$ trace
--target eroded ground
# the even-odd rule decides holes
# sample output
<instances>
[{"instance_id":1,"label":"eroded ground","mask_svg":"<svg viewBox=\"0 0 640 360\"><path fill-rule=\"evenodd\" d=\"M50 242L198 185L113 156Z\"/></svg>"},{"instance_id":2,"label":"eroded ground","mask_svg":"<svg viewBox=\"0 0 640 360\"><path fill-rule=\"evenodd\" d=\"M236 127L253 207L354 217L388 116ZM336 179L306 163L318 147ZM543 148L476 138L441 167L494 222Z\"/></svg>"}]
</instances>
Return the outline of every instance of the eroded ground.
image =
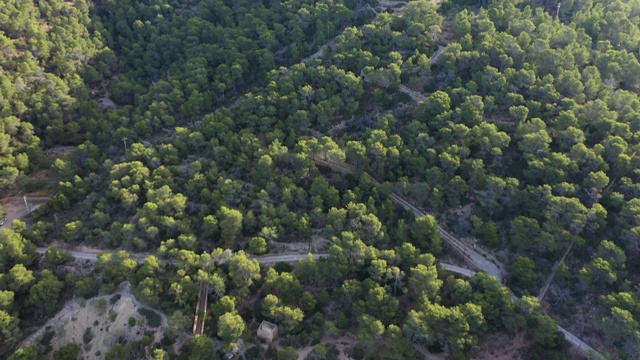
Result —
<instances>
[{"instance_id":1,"label":"eroded ground","mask_svg":"<svg viewBox=\"0 0 640 360\"><path fill-rule=\"evenodd\" d=\"M168 325L165 315L154 311L139 303L126 287L114 294L96 297L88 300L80 299L75 299L66 304L64 308L36 332L26 339L21 346L26 346L36 343L49 343L53 351L69 343L75 343L81 346L83 359L103 359L107 351L118 342L124 345L141 340L145 333L151 337L154 343L160 342ZM154 312L157 316L152 320L148 317L141 314L139 309L146 309Z\"/></svg>"}]
</instances>

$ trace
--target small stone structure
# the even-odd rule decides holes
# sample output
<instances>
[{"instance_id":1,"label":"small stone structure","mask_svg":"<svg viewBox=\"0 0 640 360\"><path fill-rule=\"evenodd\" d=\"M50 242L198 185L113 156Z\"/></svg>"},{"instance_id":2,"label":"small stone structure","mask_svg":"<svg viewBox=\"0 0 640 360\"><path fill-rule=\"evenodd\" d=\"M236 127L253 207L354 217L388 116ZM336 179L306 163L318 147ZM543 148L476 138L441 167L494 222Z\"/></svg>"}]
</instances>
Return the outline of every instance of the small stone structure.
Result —
<instances>
[{"instance_id":1,"label":"small stone structure","mask_svg":"<svg viewBox=\"0 0 640 360\"><path fill-rule=\"evenodd\" d=\"M259 337L265 340L269 343L273 341L276 336L278 331L278 327L276 324L266 321L262 321L262 322L259 327L257 333L258 337Z\"/></svg>"}]
</instances>

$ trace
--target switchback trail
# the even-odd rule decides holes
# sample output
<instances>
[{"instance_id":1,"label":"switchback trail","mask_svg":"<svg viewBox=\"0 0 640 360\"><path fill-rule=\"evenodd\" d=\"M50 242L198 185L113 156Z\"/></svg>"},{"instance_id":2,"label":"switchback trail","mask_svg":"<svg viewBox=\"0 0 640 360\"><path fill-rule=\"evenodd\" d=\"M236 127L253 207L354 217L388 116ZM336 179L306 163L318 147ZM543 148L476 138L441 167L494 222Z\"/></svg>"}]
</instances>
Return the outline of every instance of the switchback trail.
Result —
<instances>
[{"instance_id":1,"label":"switchback trail","mask_svg":"<svg viewBox=\"0 0 640 360\"><path fill-rule=\"evenodd\" d=\"M335 37L329 40L325 45L320 47L316 52L301 60L300 62L307 64L309 61L319 57L323 57L325 54L325 49L331 50L336 39L341 33ZM398 14L399 17L401 17L405 6L411 2L409 1L379 1L379 6L390 8L394 8L394 12ZM377 10L371 7L371 5L367 4L361 8L370 10L378 16L385 11L382 9ZM438 57L445 49L445 47L439 46L438 50L433 56L432 60L432 64L436 62ZM441 0L432 0L436 5L440 6L442 2Z\"/></svg>"},{"instance_id":2,"label":"switchback trail","mask_svg":"<svg viewBox=\"0 0 640 360\"><path fill-rule=\"evenodd\" d=\"M493 255L477 246L470 246L448 232L442 226L438 225L438 229L442 238L454 249L475 267L489 274L494 276L501 281L506 273L501 263L497 261ZM335 172L351 174L355 172L367 177L375 184L380 185L378 181L365 172L357 169L352 165L320 158L316 156L311 157L320 165L331 168ZM567 341L583 351L590 352L600 355L597 351L581 340L576 336L565 329L558 325L558 330L564 334ZM395 203L408 210L413 211L416 216L424 216L426 212L416 207L407 200L396 193L392 192L389 198ZM451 264L441 263L439 264L448 270L466 277L470 277L475 275L475 271ZM518 299L514 296L512 300Z\"/></svg>"}]
</instances>

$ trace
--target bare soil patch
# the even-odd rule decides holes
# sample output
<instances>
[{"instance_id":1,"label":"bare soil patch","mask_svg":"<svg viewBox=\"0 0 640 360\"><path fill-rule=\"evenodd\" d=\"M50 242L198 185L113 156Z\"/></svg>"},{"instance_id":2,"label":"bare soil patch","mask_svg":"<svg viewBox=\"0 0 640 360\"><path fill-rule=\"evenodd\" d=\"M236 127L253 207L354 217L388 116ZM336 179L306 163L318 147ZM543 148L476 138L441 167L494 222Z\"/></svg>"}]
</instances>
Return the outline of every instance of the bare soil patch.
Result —
<instances>
[{"instance_id":1,"label":"bare soil patch","mask_svg":"<svg viewBox=\"0 0 640 360\"><path fill-rule=\"evenodd\" d=\"M68 302L63 309L37 331L26 339L20 346L27 346L40 340L44 337L51 337L50 344L54 351L69 343L75 343L81 345L83 359L102 359L112 346L117 343L128 344L142 339L146 332L153 333L153 343L160 342L168 325L166 316L139 303L125 285L121 291L114 294L99 296L88 300L80 299L74 299ZM153 323L140 313L140 309L150 311L158 315Z\"/></svg>"},{"instance_id":2,"label":"bare soil patch","mask_svg":"<svg viewBox=\"0 0 640 360\"><path fill-rule=\"evenodd\" d=\"M20 220L29 224L30 222L28 218L29 213L25 204L23 196L13 196L11 197L7 197L0 199L0 203L6 213L6 220L0 228L10 228L13 221L16 220ZM49 197L43 197L33 198L27 197L27 201L30 207L34 210L41 206L44 203L49 201Z\"/></svg>"}]
</instances>

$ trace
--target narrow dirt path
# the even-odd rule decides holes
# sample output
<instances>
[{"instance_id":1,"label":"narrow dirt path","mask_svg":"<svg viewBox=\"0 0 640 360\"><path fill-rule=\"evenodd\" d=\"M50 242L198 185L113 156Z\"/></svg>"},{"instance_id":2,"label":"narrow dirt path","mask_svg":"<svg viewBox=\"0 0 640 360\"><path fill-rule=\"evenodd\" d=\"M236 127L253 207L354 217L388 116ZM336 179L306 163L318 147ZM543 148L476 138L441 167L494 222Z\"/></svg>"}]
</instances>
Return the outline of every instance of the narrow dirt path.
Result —
<instances>
[{"instance_id":1,"label":"narrow dirt path","mask_svg":"<svg viewBox=\"0 0 640 360\"><path fill-rule=\"evenodd\" d=\"M397 15L401 18L404 7L411 1L386 1L382 1L377 5L387 8L392 8ZM306 64L311 60L325 55L325 49L332 49L333 45L338 34L337 36L331 39L324 45L319 48L316 52L301 60L301 62ZM381 9L377 10L371 7L372 6L368 4L362 7L369 9L375 13L376 17L380 14L384 12L384 9L380 10ZM437 0L432 1L439 6L441 1ZM394 6L399 6L395 9Z\"/></svg>"},{"instance_id":2,"label":"narrow dirt path","mask_svg":"<svg viewBox=\"0 0 640 360\"><path fill-rule=\"evenodd\" d=\"M323 46L319 48L316 52L301 60L301 62L306 64L307 63L311 60L315 59L316 58L324 56L325 52L325 48L327 48L331 49L335 40L335 38L334 38L330 40Z\"/></svg>"},{"instance_id":3,"label":"narrow dirt path","mask_svg":"<svg viewBox=\"0 0 640 360\"><path fill-rule=\"evenodd\" d=\"M412 89L405 85L401 84L397 90L404 93L411 97L413 101L417 102L421 101L425 102L428 100L428 96ZM440 55L446 50L446 47L440 45L437 50L432 56L430 60L431 64L435 64ZM367 81L366 76L363 80Z\"/></svg>"},{"instance_id":4,"label":"narrow dirt path","mask_svg":"<svg viewBox=\"0 0 640 360\"><path fill-rule=\"evenodd\" d=\"M434 53L430 59L430 62L432 65L436 63L439 57L446 49L446 47L441 45L439 45L438 48L438 50Z\"/></svg>"},{"instance_id":5,"label":"narrow dirt path","mask_svg":"<svg viewBox=\"0 0 640 360\"><path fill-rule=\"evenodd\" d=\"M312 346L308 346L301 349L297 349L298 355L298 360L302 360L306 359L309 355L314 349L314 347Z\"/></svg>"},{"instance_id":6,"label":"narrow dirt path","mask_svg":"<svg viewBox=\"0 0 640 360\"><path fill-rule=\"evenodd\" d=\"M545 282L545 284L541 289L538 296L538 301L542 301L551 284L557 270L561 263L563 263L565 259L571 250L575 243L576 242L572 242L563 255L560 260L557 261L554 265L551 272L547 278Z\"/></svg>"},{"instance_id":7,"label":"narrow dirt path","mask_svg":"<svg viewBox=\"0 0 640 360\"><path fill-rule=\"evenodd\" d=\"M415 102L423 101L426 102L428 98L424 95L418 92L411 89L405 85L400 85L398 89L401 92L405 93L411 97Z\"/></svg>"}]
</instances>

